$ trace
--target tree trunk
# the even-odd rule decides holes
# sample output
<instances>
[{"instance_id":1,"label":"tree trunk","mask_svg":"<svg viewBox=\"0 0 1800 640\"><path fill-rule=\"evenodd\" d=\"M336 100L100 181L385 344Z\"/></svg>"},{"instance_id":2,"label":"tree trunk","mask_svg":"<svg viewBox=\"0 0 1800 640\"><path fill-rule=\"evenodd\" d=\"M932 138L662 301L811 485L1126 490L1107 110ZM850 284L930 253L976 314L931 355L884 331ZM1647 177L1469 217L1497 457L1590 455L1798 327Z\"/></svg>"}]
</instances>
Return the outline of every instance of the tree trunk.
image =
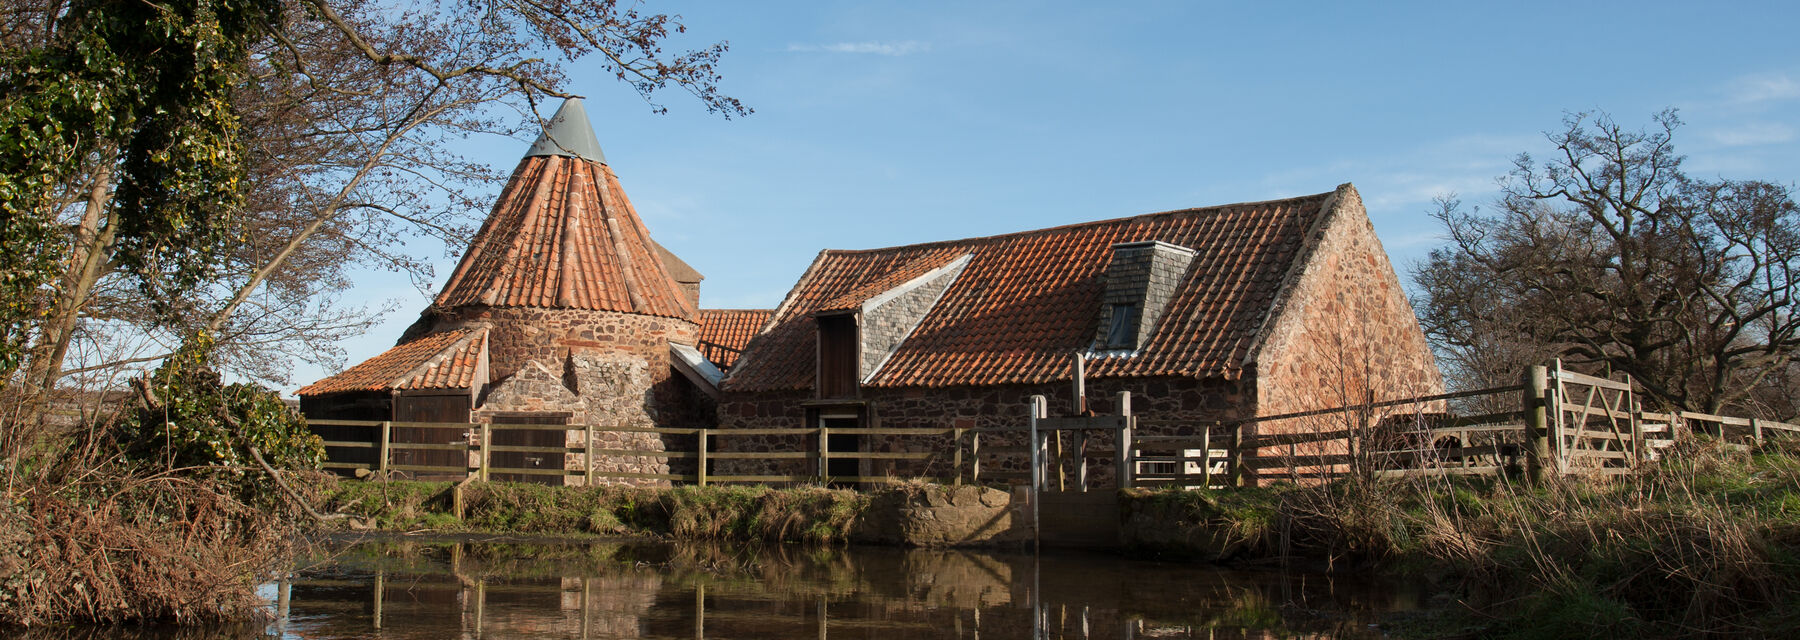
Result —
<instances>
[{"instance_id":1,"label":"tree trunk","mask_svg":"<svg viewBox=\"0 0 1800 640\"><path fill-rule=\"evenodd\" d=\"M113 254L117 226L106 219L105 212L111 197L111 162L101 162L96 171L82 220L77 230L68 269L65 273L59 295L45 322L43 332L27 379L36 385L36 394L40 400L47 397L53 390L62 373L62 363L67 354L77 321Z\"/></svg>"}]
</instances>

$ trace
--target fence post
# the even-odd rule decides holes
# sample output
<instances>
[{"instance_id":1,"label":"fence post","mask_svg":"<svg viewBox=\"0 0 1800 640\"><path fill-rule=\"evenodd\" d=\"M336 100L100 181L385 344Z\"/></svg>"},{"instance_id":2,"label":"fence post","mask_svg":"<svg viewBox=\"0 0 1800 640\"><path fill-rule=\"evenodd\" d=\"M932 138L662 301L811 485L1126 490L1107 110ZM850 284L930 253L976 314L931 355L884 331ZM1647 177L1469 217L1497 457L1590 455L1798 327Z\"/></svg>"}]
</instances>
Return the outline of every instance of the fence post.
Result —
<instances>
[{"instance_id":1,"label":"fence post","mask_svg":"<svg viewBox=\"0 0 1800 640\"><path fill-rule=\"evenodd\" d=\"M980 457L980 447L981 431L974 431L969 435L971 436L969 456L970 458L970 484L980 484L979 476L981 468Z\"/></svg>"},{"instance_id":2,"label":"fence post","mask_svg":"<svg viewBox=\"0 0 1800 640\"><path fill-rule=\"evenodd\" d=\"M595 486L596 476L596 431L593 425L590 423L585 425L586 445L584 456L584 468L586 479L585 486L590 487Z\"/></svg>"},{"instance_id":3,"label":"fence post","mask_svg":"<svg viewBox=\"0 0 1800 640\"><path fill-rule=\"evenodd\" d=\"M478 461L479 467L479 479L484 482L488 481L490 476L490 453L492 442L491 422L485 421L481 423Z\"/></svg>"},{"instance_id":4,"label":"fence post","mask_svg":"<svg viewBox=\"0 0 1800 640\"><path fill-rule=\"evenodd\" d=\"M378 452L377 471L382 473L384 480L389 466L389 460L391 456L390 448L391 436L391 422L387 421L383 421L380 425L380 440Z\"/></svg>"},{"instance_id":5,"label":"fence post","mask_svg":"<svg viewBox=\"0 0 1800 640\"><path fill-rule=\"evenodd\" d=\"M1762 444L1764 439L1761 419L1757 418L1751 418L1750 421L1753 442L1758 445Z\"/></svg>"},{"instance_id":6,"label":"fence post","mask_svg":"<svg viewBox=\"0 0 1800 640\"><path fill-rule=\"evenodd\" d=\"M1211 486L1211 425L1203 427L1202 440L1202 472L1203 488L1210 490ZM1185 468L1181 471L1185 472Z\"/></svg>"},{"instance_id":7,"label":"fence post","mask_svg":"<svg viewBox=\"0 0 1800 640\"><path fill-rule=\"evenodd\" d=\"M1525 387L1522 393L1522 407L1526 420L1526 451L1528 476L1535 482L1541 482L1548 478L1547 462L1552 455L1548 431L1549 421L1547 412L1546 393L1548 382L1547 367L1535 364L1524 373L1523 380Z\"/></svg>"},{"instance_id":8,"label":"fence post","mask_svg":"<svg viewBox=\"0 0 1800 640\"><path fill-rule=\"evenodd\" d=\"M1240 423L1235 425L1230 441L1230 448L1228 454L1228 481L1231 486L1244 486L1243 461L1243 447L1242 438L1244 425Z\"/></svg>"},{"instance_id":9,"label":"fence post","mask_svg":"<svg viewBox=\"0 0 1800 640\"><path fill-rule=\"evenodd\" d=\"M699 486L703 487L707 485L707 466L708 458L707 453L709 441L709 434L707 428L702 427L697 430L697 481Z\"/></svg>"},{"instance_id":10,"label":"fence post","mask_svg":"<svg viewBox=\"0 0 1800 640\"><path fill-rule=\"evenodd\" d=\"M828 449L829 429L821 424L818 429L816 460L817 460L817 473L820 483L824 484L828 477L828 461L830 457Z\"/></svg>"},{"instance_id":11,"label":"fence post","mask_svg":"<svg viewBox=\"0 0 1800 640\"><path fill-rule=\"evenodd\" d=\"M964 433L964 429L956 428L953 431L953 484L959 486L963 483L963 455L962 440Z\"/></svg>"},{"instance_id":12,"label":"fence post","mask_svg":"<svg viewBox=\"0 0 1800 640\"><path fill-rule=\"evenodd\" d=\"M1115 457L1118 462L1118 488L1132 488L1134 484L1134 426L1135 422L1132 414L1131 395L1130 391L1121 391L1118 395L1119 414L1124 420L1117 438Z\"/></svg>"},{"instance_id":13,"label":"fence post","mask_svg":"<svg viewBox=\"0 0 1800 640\"><path fill-rule=\"evenodd\" d=\"M1044 462L1044 453L1037 429L1037 419L1042 416L1042 406L1044 406L1044 396L1031 396L1030 403L1031 420L1030 425L1030 433L1026 433L1026 439L1030 440L1030 444L1025 444L1031 454L1031 502L1033 506L1030 519L1037 522L1037 493L1044 490L1044 470L1042 466Z\"/></svg>"},{"instance_id":14,"label":"fence post","mask_svg":"<svg viewBox=\"0 0 1800 640\"><path fill-rule=\"evenodd\" d=\"M1088 476L1086 452L1087 451L1088 433L1085 429L1077 432L1074 437L1075 461L1077 466L1075 471L1077 488L1078 492L1086 492L1088 488Z\"/></svg>"}]
</instances>

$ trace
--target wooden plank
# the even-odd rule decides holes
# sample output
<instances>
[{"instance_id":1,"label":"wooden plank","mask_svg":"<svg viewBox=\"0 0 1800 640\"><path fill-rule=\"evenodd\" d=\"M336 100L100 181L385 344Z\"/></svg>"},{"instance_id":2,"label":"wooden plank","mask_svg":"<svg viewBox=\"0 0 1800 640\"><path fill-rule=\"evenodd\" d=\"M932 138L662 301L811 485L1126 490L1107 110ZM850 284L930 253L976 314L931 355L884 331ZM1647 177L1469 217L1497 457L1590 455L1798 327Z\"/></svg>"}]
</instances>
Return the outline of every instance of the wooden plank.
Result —
<instances>
[{"instance_id":1,"label":"wooden plank","mask_svg":"<svg viewBox=\"0 0 1800 640\"><path fill-rule=\"evenodd\" d=\"M1040 431L1097 429L1098 430L1113 430L1125 428L1127 420L1126 416L1096 416L1092 417L1062 417L1042 418L1038 419L1037 424Z\"/></svg>"},{"instance_id":2,"label":"wooden plank","mask_svg":"<svg viewBox=\"0 0 1800 640\"><path fill-rule=\"evenodd\" d=\"M581 469L543 469L523 468L501 467L491 467L491 473L551 476L583 475L587 472Z\"/></svg>"},{"instance_id":3,"label":"wooden plank","mask_svg":"<svg viewBox=\"0 0 1800 640\"><path fill-rule=\"evenodd\" d=\"M1379 470L1374 473L1378 476L1391 478L1406 477L1456 476L1465 475L1489 475L1498 474L1503 468L1499 466L1490 465L1486 466L1464 467L1451 467Z\"/></svg>"},{"instance_id":4,"label":"wooden plank","mask_svg":"<svg viewBox=\"0 0 1800 640\"><path fill-rule=\"evenodd\" d=\"M696 435L703 429L699 428L670 428L648 427L614 426L594 426L594 430L602 432L633 433L650 433L670 435ZM711 430L715 432L723 430Z\"/></svg>"},{"instance_id":5,"label":"wooden plank","mask_svg":"<svg viewBox=\"0 0 1800 640\"><path fill-rule=\"evenodd\" d=\"M383 421L346 420L322 419L315 420L309 419L306 421L308 425L327 426L345 426L368 427L380 427Z\"/></svg>"},{"instance_id":6,"label":"wooden plank","mask_svg":"<svg viewBox=\"0 0 1800 640\"><path fill-rule=\"evenodd\" d=\"M534 446L518 445L495 445L489 448L494 452L515 452L538 453L574 453L583 451L585 449L579 446L571 447Z\"/></svg>"},{"instance_id":7,"label":"wooden plank","mask_svg":"<svg viewBox=\"0 0 1800 640\"><path fill-rule=\"evenodd\" d=\"M459 451L467 451L474 450L475 447L466 443L444 444L418 443L394 442L389 445L389 449L400 450L436 450Z\"/></svg>"},{"instance_id":8,"label":"wooden plank","mask_svg":"<svg viewBox=\"0 0 1800 640\"><path fill-rule=\"evenodd\" d=\"M1435 427L1429 431L1437 431L1443 429L1453 429L1458 427L1482 425L1497 423L1519 423L1515 425L1506 425L1505 428L1523 429L1524 412L1520 411L1507 411L1503 412L1453 418L1445 422L1439 427Z\"/></svg>"},{"instance_id":9,"label":"wooden plank","mask_svg":"<svg viewBox=\"0 0 1800 640\"><path fill-rule=\"evenodd\" d=\"M1632 414L1628 411L1609 409L1605 407L1596 405L1587 405L1565 402L1559 404L1561 410L1571 413L1585 414L1589 417L1608 417L1616 419L1630 419Z\"/></svg>"},{"instance_id":10,"label":"wooden plank","mask_svg":"<svg viewBox=\"0 0 1800 640\"><path fill-rule=\"evenodd\" d=\"M817 455L810 452L720 452L708 452L708 459L812 459ZM709 473L709 479L715 477Z\"/></svg>"},{"instance_id":11,"label":"wooden plank","mask_svg":"<svg viewBox=\"0 0 1800 640\"><path fill-rule=\"evenodd\" d=\"M597 456L645 457L672 459L691 459L700 457L697 452L679 451L660 451L617 449L597 449L592 452Z\"/></svg>"},{"instance_id":12,"label":"wooden plank","mask_svg":"<svg viewBox=\"0 0 1800 640\"><path fill-rule=\"evenodd\" d=\"M362 441L339 441L328 440L322 441L322 445L326 447L361 448L367 448L371 449L378 448L379 444Z\"/></svg>"},{"instance_id":13,"label":"wooden plank","mask_svg":"<svg viewBox=\"0 0 1800 640\"><path fill-rule=\"evenodd\" d=\"M1304 455L1246 458L1242 464L1251 468L1262 469L1271 468L1308 467L1342 464L1349 464L1354 461L1352 456L1345 454L1338 455Z\"/></svg>"},{"instance_id":14,"label":"wooden plank","mask_svg":"<svg viewBox=\"0 0 1800 640\"><path fill-rule=\"evenodd\" d=\"M1639 414L1641 420L1666 422L1671 421L1675 418L1675 414L1662 413L1645 411Z\"/></svg>"},{"instance_id":15,"label":"wooden plank","mask_svg":"<svg viewBox=\"0 0 1800 640\"><path fill-rule=\"evenodd\" d=\"M709 435L713 437L759 435L809 435L818 433L818 428L766 428L744 429L730 428L732 429L715 429L709 431Z\"/></svg>"},{"instance_id":16,"label":"wooden plank","mask_svg":"<svg viewBox=\"0 0 1800 640\"><path fill-rule=\"evenodd\" d=\"M788 482L805 483L816 482L820 479L814 475L737 475L725 476L708 474L708 483L735 482L749 483L766 482Z\"/></svg>"},{"instance_id":17,"label":"wooden plank","mask_svg":"<svg viewBox=\"0 0 1800 640\"><path fill-rule=\"evenodd\" d=\"M941 454L930 452L826 452L823 456L827 459L864 459L871 460L888 459L911 460L926 460L936 457Z\"/></svg>"},{"instance_id":18,"label":"wooden plank","mask_svg":"<svg viewBox=\"0 0 1800 640\"><path fill-rule=\"evenodd\" d=\"M659 480L680 481L687 482L696 480L697 476L693 474L661 474L626 472L594 471L595 478L615 479L642 479Z\"/></svg>"},{"instance_id":19,"label":"wooden plank","mask_svg":"<svg viewBox=\"0 0 1800 640\"><path fill-rule=\"evenodd\" d=\"M1683 411L1679 414L1684 419L1718 423L1726 425L1737 426L1750 426L1750 420L1746 418L1714 415Z\"/></svg>"},{"instance_id":20,"label":"wooden plank","mask_svg":"<svg viewBox=\"0 0 1800 640\"><path fill-rule=\"evenodd\" d=\"M467 430L477 428L477 423L456 423L434 422L407 422L395 421L390 423L392 427L401 428L442 429L454 429Z\"/></svg>"},{"instance_id":21,"label":"wooden plank","mask_svg":"<svg viewBox=\"0 0 1800 640\"><path fill-rule=\"evenodd\" d=\"M1482 426L1447 427L1416 431L1406 431L1398 432L1398 435L1408 436L1425 437L1433 439L1447 435L1461 435L1467 433L1490 433L1523 432L1526 427L1522 424Z\"/></svg>"},{"instance_id":22,"label":"wooden plank","mask_svg":"<svg viewBox=\"0 0 1800 640\"><path fill-rule=\"evenodd\" d=\"M567 424L557 425L527 424L512 424L492 423L489 427L496 431L560 431L581 430L585 428L581 425L571 425Z\"/></svg>"},{"instance_id":23,"label":"wooden plank","mask_svg":"<svg viewBox=\"0 0 1800 640\"><path fill-rule=\"evenodd\" d=\"M1570 452L1570 456L1572 460L1588 459L1610 459L1627 460L1632 459L1632 455L1628 452L1578 449Z\"/></svg>"},{"instance_id":24,"label":"wooden plank","mask_svg":"<svg viewBox=\"0 0 1800 640\"><path fill-rule=\"evenodd\" d=\"M1594 430L1586 430L1564 429L1560 435L1565 439L1594 439L1617 440L1621 439L1627 441L1633 440L1629 434L1615 434L1611 432L1606 432Z\"/></svg>"},{"instance_id":25,"label":"wooden plank","mask_svg":"<svg viewBox=\"0 0 1800 640\"><path fill-rule=\"evenodd\" d=\"M1339 440L1355 435L1360 435L1367 432L1366 430L1338 430L1334 431L1321 432L1243 436L1240 440L1240 446L1247 448L1258 448L1281 445L1301 444Z\"/></svg>"},{"instance_id":26,"label":"wooden plank","mask_svg":"<svg viewBox=\"0 0 1800 640\"><path fill-rule=\"evenodd\" d=\"M876 476L832 476L831 479L838 482L880 484L903 484L922 479L931 482L949 485L953 479L947 478L924 477Z\"/></svg>"},{"instance_id":27,"label":"wooden plank","mask_svg":"<svg viewBox=\"0 0 1800 640\"><path fill-rule=\"evenodd\" d=\"M423 465L401 465L396 464L389 465L389 469L407 471L440 472L466 473L471 470L467 466L461 467L435 466Z\"/></svg>"},{"instance_id":28,"label":"wooden plank","mask_svg":"<svg viewBox=\"0 0 1800 640\"><path fill-rule=\"evenodd\" d=\"M950 428L898 427L866 428L851 428L837 427L832 429L833 433L844 434L877 435L898 435L931 436L954 435L956 429Z\"/></svg>"},{"instance_id":29,"label":"wooden plank","mask_svg":"<svg viewBox=\"0 0 1800 640\"><path fill-rule=\"evenodd\" d=\"M1794 432L1800 432L1800 425L1771 421L1759 421L1761 425L1764 429L1771 429Z\"/></svg>"},{"instance_id":30,"label":"wooden plank","mask_svg":"<svg viewBox=\"0 0 1800 640\"><path fill-rule=\"evenodd\" d=\"M1631 392L1632 388L1630 383L1611 380L1578 373L1558 368L1549 372L1552 379L1594 387Z\"/></svg>"},{"instance_id":31,"label":"wooden plank","mask_svg":"<svg viewBox=\"0 0 1800 640\"><path fill-rule=\"evenodd\" d=\"M352 469L373 469L372 463L327 462L323 462L320 467L327 468Z\"/></svg>"}]
</instances>

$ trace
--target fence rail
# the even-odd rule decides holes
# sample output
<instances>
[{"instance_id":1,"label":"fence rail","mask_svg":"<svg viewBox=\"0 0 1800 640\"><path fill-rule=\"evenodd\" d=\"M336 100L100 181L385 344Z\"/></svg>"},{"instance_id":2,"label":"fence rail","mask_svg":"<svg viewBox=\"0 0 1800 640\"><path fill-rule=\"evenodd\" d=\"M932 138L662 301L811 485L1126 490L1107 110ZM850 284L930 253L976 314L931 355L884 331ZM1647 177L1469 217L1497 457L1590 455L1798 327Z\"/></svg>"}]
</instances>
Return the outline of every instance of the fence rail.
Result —
<instances>
[{"instance_id":1,"label":"fence rail","mask_svg":"<svg viewBox=\"0 0 1800 640\"><path fill-rule=\"evenodd\" d=\"M860 473L833 476L829 472L829 460L893 460L930 462L946 457L952 475L927 479L956 485L973 479L980 470L973 457L965 458L962 442L970 429L923 427L844 428L840 427L724 429L687 427L675 428L598 425L412 422L315 419L307 422L314 427L358 428L368 430L368 440L343 439L342 435L323 441L328 450L375 450L372 462L350 462L332 457L323 467L334 470L380 472L394 471L456 475L487 480L493 473L544 476L585 477L590 483L603 480L644 480L705 484L728 483L844 483L887 484L911 481L918 477ZM831 435L950 438L953 446L935 451L831 451L828 442ZM733 460L811 460L812 473L718 473L710 470L710 462ZM713 445L720 440L748 436L791 436L813 444L788 451L717 451ZM552 431L565 433L580 432L580 443L557 446L493 445L493 433L503 431ZM657 473L602 469L607 458L644 458L695 461L694 473ZM688 449L664 439L662 449L606 448L598 446L600 435L609 433L691 437L694 444ZM464 465L405 464L395 460L396 451L465 451L468 462ZM498 466L492 462L492 453L540 453L557 455L563 463L553 468ZM392 431L397 428L444 430L455 432L451 442L396 442Z\"/></svg>"},{"instance_id":2,"label":"fence rail","mask_svg":"<svg viewBox=\"0 0 1800 640\"><path fill-rule=\"evenodd\" d=\"M939 474L927 479L949 484L1042 482L1044 488L1087 490L1090 465L1111 458L1119 486L1230 486L1251 480L1329 478L1355 473L1389 476L1493 474L1521 466L1535 474L1623 476L1658 456L1682 432L1708 433L1723 440L1759 442L1769 437L1800 437L1800 425L1761 419L1687 412L1642 411L1630 381L1611 380L1563 370L1534 366L1522 384L1208 423L1145 419L1128 415L1060 419L1043 415L1042 400L1033 399L1031 429L1040 439L1034 446L1023 428L873 427L779 427L734 429L594 425L315 420L310 424L339 430L323 443L334 454L324 467L336 470L402 471L488 479L494 473L542 477L584 477L589 484L604 481L697 483L892 483L921 478L919 474L868 473L878 462L895 462ZM1488 413L1459 416L1428 409L1447 400L1516 397L1517 410L1487 401ZM562 432L561 446L495 445L494 434L508 432ZM833 451L832 435L888 438L893 450ZM493 453L551 455L559 462L548 469L494 464ZM462 452L461 461L426 465L395 457L398 452ZM599 446L605 434L655 437L657 444ZM1261 432L1264 425L1318 418L1320 429ZM753 451L736 438L785 438L775 451ZM394 437L394 428L446 432L428 441ZM685 473L658 466L617 471L621 459L665 465L678 460ZM834 461L857 460L857 472L833 474ZM1090 431L1112 432L1112 440L1090 440ZM760 472L743 463L758 460L774 462ZM1073 443L1065 449L1064 434L1073 434Z\"/></svg>"}]
</instances>

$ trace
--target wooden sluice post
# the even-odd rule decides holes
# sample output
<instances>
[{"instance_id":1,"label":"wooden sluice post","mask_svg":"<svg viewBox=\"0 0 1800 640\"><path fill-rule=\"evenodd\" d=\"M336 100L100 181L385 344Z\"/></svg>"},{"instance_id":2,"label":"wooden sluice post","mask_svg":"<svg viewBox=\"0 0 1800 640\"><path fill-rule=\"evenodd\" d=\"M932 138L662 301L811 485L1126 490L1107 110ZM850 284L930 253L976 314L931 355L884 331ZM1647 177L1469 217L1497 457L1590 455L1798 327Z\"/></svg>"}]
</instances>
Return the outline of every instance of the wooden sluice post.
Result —
<instances>
[{"instance_id":1,"label":"wooden sluice post","mask_svg":"<svg viewBox=\"0 0 1800 640\"><path fill-rule=\"evenodd\" d=\"M1132 488L1134 484L1134 429L1135 421L1132 414L1131 395L1130 391L1121 391L1118 395L1118 410L1122 420L1116 439L1115 459L1117 463L1117 480L1119 488Z\"/></svg>"}]
</instances>

